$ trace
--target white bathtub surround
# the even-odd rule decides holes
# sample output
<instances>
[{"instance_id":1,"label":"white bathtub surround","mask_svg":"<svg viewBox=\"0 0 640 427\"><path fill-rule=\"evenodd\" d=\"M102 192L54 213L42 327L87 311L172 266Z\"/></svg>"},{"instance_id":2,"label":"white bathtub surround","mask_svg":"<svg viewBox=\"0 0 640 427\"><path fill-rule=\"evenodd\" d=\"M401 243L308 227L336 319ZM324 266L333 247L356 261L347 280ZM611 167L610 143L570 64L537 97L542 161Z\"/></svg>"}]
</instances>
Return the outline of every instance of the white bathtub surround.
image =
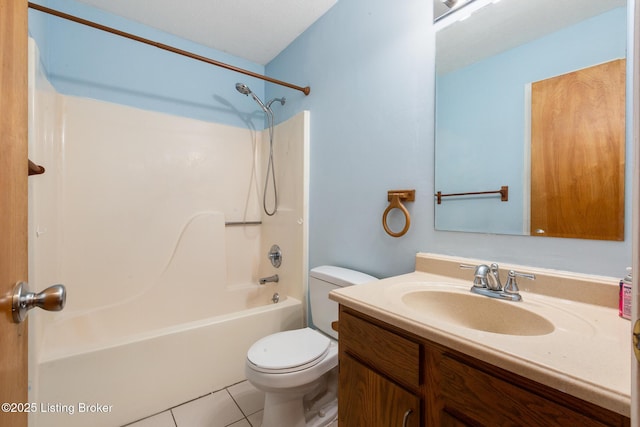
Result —
<instances>
[{"instance_id":1,"label":"white bathtub surround","mask_svg":"<svg viewBox=\"0 0 640 427\"><path fill-rule=\"evenodd\" d=\"M259 199L261 170L260 149L264 144L260 134L253 131L150 112L93 100L58 95L57 107L62 115L59 132L53 135L52 147L41 161L51 169L51 174L41 175L33 187L37 206L34 215L34 225L39 232L35 253L38 270L49 268L58 281L64 281L69 293L68 307L60 315L108 306L139 297L149 291L162 276L185 231L202 215L218 215L220 220L210 228L211 274L215 272L219 284L217 289L257 283L259 277L272 271L270 264L263 261L270 246L276 242L282 249L285 261L281 270L280 292L300 299L304 294L301 287L307 270L300 260L307 251L301 239L306 226L305 183L303 168L305 160L305 139L308 114L302 113L276 128L276 156L281 209L275 217L263 218ZM264 220L262 226L223 226L224 222ZM58 252L44 255L39 248L54 239ZM287 278L296 279L289 290ZM52 199L40 202L45 196Z\"/></svg>"},{"instance_id":2,"label":"white bathtub surround","mask_svg":"<svg viewBox=\"0 0 640 427\"><path fill-rule=\"evenodd\" d=\"M66 285L68 293L66 310L58 313L35 312L30 313L30 401L75 405L76 414L40 413L31 418L31 426L119 426L244 380L244 360L248 347L262 335L303 326L307 276L307 176L309 114L305 112L276 127L274 147L280 207L275 217L263 217L261 203L264 163L263 132L182 118L98 101L57 94L34 66L31 102L30 158L46 167L46 173L30 180L30 283L37 290L58 282ZM108 414L77 414L78 402L90 402L113 406ZM281 246L284 258L281 269L275 270L265 255L272 244ZM278 273L279 283L258 286L258 278ZM227 222L258 220L263 225L225 226ZM282 295L280 304L270 302L275 291Z\"/></svg>"}]
</instances>

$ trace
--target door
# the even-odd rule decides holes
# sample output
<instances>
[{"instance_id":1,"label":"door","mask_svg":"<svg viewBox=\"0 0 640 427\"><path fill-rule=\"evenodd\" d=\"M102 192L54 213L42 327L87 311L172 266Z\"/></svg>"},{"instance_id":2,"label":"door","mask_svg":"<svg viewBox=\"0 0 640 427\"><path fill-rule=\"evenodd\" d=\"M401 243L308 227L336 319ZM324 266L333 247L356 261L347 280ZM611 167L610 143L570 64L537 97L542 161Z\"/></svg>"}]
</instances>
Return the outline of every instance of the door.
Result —
<instances>
[{"instance_id":1,"label":"door","mask_svg":"<svg viewBox=\"0 0 640 427\"><path fill-rule=\"evenodd\" d=\"M578 238L624 241L625 119L625 59L620 59L533 83L531 89L531 235L536 236Z\"/></svg>"},{"instance_id":2,"label":"door","mask_svg":"<svg viewBox=\"0 0 640 427\"><path fill-rule=\"evenodd\" d=\"M27 321L17 324L12 321L11 310L11 297L14 285L19 281L27 280L27 182L28 170L27 147L28 112L27 101L27 0L1 0L0 6L0 214L0 403L27 403ZM6 412L4 405L0 417L0 427L27 427L27 412Z\"/></svg>"}]
</instances>

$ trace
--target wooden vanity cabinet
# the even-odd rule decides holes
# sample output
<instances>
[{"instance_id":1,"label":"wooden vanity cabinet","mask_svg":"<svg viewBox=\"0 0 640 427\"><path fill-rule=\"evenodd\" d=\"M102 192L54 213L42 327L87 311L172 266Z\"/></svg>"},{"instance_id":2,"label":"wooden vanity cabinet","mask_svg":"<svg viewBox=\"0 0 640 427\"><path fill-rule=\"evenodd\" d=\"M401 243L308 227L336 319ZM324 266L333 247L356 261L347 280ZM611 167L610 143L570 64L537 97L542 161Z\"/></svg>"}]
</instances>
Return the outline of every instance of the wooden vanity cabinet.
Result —
<instances>
[{"instance_id":1,"label":"wooden vanity cabinet","mask_svg":"<svg viewBox=\"0 0 640 427\"><path fill-rule=\"evenodd\" d=\"M338 390L339 426L360 427L376 427L403 426L418 427L423 425L421 414L423 405L420 370L421 345L415 341L373 324L341 308L339 324L339 386Z\"/></svg>"},{"instance_id":2,"label":"wooden vanity cabinet","mask_svg":"<svg viewBox=\"0 0 640 427\"><path fill-rule=\"evenodd\" d=\"M421 397L408 391L356 360L347 355L341 359L341 370L343 374L340 379L341 383L351 385L339 389L341 401L345 402L347 410L340 413L339 426L371 427L402 426L404 421L406 426L420 427L420 415Z\"/></svg>"},{"instance_id":3,"label":"wooden vanity cabinet","mask_svg":"<svg viewBox=\"0 0 640 427\"><path fill-rule=\"evenodd\" d=\"M429 341L341 305L339 323L339 427L445 426L450 427L473 426L581 426L630 426L629 418Z\"/></svg>"}]
</instances>

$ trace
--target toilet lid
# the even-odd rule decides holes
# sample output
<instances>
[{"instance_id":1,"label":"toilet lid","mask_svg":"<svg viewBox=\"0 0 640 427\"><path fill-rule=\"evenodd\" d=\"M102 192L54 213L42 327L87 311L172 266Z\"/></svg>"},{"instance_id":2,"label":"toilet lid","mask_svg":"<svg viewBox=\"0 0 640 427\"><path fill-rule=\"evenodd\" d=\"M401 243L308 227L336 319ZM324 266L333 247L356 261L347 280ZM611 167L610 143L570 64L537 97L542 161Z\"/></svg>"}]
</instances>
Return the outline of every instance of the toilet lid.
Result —
<instances>
[{"instance_id":1,"label":"toilet lid","mask_svg":"<svg viewBox=\"0 0 640 427\"><path fill-rule=\"evenodd\" d=\"M247 354L248 360L260 370L277 371L289 371L306 368L316 364L329 352L330 339L310 328L305 328L272 334L259 340L252 345Z\"/></svg>"}]
</instances>

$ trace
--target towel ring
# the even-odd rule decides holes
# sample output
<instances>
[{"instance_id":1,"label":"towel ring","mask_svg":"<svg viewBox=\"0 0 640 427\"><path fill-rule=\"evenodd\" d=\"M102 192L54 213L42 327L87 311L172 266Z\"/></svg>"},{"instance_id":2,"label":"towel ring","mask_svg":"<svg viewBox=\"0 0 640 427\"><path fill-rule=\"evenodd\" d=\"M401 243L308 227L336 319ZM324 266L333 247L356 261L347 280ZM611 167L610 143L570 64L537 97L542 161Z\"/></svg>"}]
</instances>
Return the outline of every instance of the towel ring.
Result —
<instances>
[{"instance_id":1,"label":"towel ring","mask_svg":"<svg viewBox=\"0 0 640 427\"><path fill-rule=\"evenodd\" d=\"M385 210L383 214L382 221L384 230L392 237L400 237L406 234L411 224L410 214L406 208L402 203L401 200L410 201L415 201L415 190L400 190L398 191L388 191L388 197L389 205ZM387 218L392 209L397 209L401 210L405 217L405 226L401 231L397 232L392 231L387 224Z\"/></svg>"}]
</instances>

